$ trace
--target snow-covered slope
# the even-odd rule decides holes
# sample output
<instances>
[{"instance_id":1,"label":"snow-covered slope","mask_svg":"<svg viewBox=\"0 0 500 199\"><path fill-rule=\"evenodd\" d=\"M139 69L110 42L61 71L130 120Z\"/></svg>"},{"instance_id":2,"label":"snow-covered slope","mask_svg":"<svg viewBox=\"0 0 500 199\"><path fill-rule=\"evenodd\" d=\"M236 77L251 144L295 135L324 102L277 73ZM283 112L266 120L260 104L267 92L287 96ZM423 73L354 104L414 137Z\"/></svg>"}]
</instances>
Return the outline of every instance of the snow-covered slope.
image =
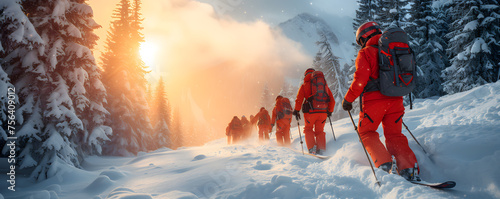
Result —
<instances>
[{"instance_id":1,"label":"snow-covered slope","mask_svg":"<svg viewBox=\"0 0 500 199\"><path fill-rule=\"evenodd\" d=\"M255 139L238 145L227 146L224 139L217 140L201 147L183 148L175 150L164 149L128 158L108 157L91 157L86 159L83 170L66 167L60 176L35 184L19 173L16 192L9 192L4 186L1 192L5 198L104 198L311 198L500 198L500 147L498 143L500 136L500 82L482 86L469 91L434 99L416 100L414 110L408 110L404 118L407 125L429 154L425 154L420 146L405 132L420 164L422 179L429 181L455 180L458 186L451 190L439 190L411 184L400 177L375 169L382 186L377 186L365 155L351 124L349 119L335 121L333 125L337 141L333 141L329 125L326 126L327 134L327 153L333 157L325 161L301 154L297 128L292 129L293 140L292 149L276 146L274 138L270 143L258 144Z\"/></svg>"},{"instance_id":2,"label":"snow-covered slope","mask_svg":"<svg viewBox=\"0 0 500 199\"><path fill-rule=\"evenodd\" d=\"M344 22L327 23L324 19L307 13L302 13L293 18L278 25L278 28L289 38L301 44L307 54L314 58L319 49L315 42L320 41L320 35L325 35L330 43L334 54L340 58L341 65L348 63L353 59L354 53L354 49L351 44L354 40L344 35L346 35L345 25L340 25L344 23ZM333 28L328 24L340 24L334 28ZM329 20L338 20L336 17ZM353 30L348 30L351 35Z\"/></svg>"}]
</instances>

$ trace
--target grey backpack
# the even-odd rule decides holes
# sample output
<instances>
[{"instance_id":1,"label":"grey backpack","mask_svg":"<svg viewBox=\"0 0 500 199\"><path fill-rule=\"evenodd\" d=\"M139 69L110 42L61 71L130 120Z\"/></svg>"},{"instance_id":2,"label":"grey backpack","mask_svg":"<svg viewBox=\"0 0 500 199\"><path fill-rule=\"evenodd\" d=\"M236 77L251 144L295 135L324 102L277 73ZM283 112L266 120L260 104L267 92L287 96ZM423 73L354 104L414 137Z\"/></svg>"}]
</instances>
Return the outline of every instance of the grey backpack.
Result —
<instances>
[{"instance_id":1,"label":"grey backpack","mask_svg":"<svg viewBox=\"0 0 500 199\"><path fill-rule=\"evenodd\" d=\"M398 27L390 27L388 30L384 31L380 38L378 46L373 46L378 48L379 62L379 79L371 79L368 83L367 87L365 87L365 92L380 90L383 95L390 96L402 96L410 94L414 88L416 83L416 64L413 52L409 46L408 37L405 31Z\"/></svg>"}]
</instances>

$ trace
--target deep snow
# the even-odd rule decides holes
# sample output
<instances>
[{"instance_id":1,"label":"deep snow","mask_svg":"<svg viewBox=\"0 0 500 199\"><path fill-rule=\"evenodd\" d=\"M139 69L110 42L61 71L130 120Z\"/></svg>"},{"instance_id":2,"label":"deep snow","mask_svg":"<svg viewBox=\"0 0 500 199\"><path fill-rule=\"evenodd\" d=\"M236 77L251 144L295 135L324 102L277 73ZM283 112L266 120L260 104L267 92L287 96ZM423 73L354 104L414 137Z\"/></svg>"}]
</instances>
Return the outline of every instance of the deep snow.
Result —
<instances>
[{"instance_id":1,"label":"deep snow","mask_svg":"<svg viewBox=\"0 0 500 199\"><path fill-rule=\"evenodd\" d=\"M254 139L238 145L227 146L224 138L206 144L200 147L182 148L178 150L162 149L148 153L142 153L135 157L90 157L85 160L84 170L61 166L65 171L59 176L34 184L29 179L18 173L17 192L10 192L4 182L0 192L7 198L183 198L359 198L500 198L500 147L498 143L500 137L500 82L482 86L469 91L434 99L416 100L413 110L407 110L404 120L412 132L430 155L426 155L405 129L403 130L420 163L422 179L430 182L448 180L457 181L457 186L450 190L439 190L411 184L400 177L376 169L376 174L383 186L377 187L370 167L357 136L348 118L333 122L337 141L333 141L329 123L325 127L327 138L327 153L333 157L327 160L322 160L296 152L300 147L297 128L292 129L293 142L292 149L276 146L274 138L268 143L260 144ZM7 176L2 175L2 183Z\"/></svg>"}]
</instances>

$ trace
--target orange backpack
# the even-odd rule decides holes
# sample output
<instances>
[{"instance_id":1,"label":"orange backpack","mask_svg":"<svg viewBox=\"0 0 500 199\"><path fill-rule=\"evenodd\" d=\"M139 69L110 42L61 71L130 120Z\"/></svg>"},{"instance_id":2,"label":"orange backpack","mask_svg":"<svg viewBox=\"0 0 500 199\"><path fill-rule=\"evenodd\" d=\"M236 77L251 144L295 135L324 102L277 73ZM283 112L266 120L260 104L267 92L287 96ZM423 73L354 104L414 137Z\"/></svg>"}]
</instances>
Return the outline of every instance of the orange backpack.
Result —
<instances>
[{"instance_id":1,"label":"orange backpack","mask_svg":"<svg viewBox=\"0 0 500 199\"><path fill-rule=\"evenodd\" d=\"M311 111L314 112L327 112L328 108L328 103L330 100L326 88L327 90L327 85L323 72L319 71L315 71L312 75L311 82L311 95L308 99L309 102L311 106Z\"/></svg>"},{"instance_id":2,"label":"orange backpack","mask_svg":"<svg viewBox=\"0 0 500 199\"><path fill-rule=\"evenodd\" d=\"M263 110L259 115L258 121L257 125L269 125L271 122L271 118L270 120L269 114L267 110Z\"/></svg>"},{"instance_id":3,"label":"orange backpack","mask_svg":"<svg viewBox=\"0 0 500 199\"><path fill-rule=\"evenodd\" d=\"M277 108L277 120L282 119L292 120L291 119L293 110L289 99L285 97L284 97L278 101Z\"/></svg>"}]
</instances>

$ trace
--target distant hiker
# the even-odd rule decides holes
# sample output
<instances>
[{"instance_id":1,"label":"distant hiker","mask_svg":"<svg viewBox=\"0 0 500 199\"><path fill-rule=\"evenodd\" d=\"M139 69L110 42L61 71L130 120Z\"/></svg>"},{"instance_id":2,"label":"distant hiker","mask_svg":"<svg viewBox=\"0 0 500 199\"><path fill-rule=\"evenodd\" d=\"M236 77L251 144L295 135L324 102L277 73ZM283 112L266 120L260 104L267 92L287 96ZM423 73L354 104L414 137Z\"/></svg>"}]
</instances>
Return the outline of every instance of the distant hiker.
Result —
<instances>
[{"instance_id":1,"label":"distant hiker","mask_svg":"<svg viewBox=\"0 0 500 199\"><path fill-rule=\"evenodd\" d=\"M250 134L247 136L251 137L251 136L255 131L256 129L257 131L257 123L256 119L254 115L250 115L250 121L249 119L251 127Z\"/></svg>"},{"instance_id":2,"label":"distant hiker","mask_svg":"<svg viewBox=\"0 0 500 199\"><path fill-rule=\"evenodd\" d=\"M252 126L255 125L256 125L255 116L254 115L250 115L250 122Z\"/></svg>"},{"instance_id":3,"label":"distant hiker","mask_svg":"<svg viewBox=\"0 0 500 199\"><path fill-rule=\"evenodd\" d=\"M252 123L257 124L259 129L258 133L260 142L261 141L266 140L269 140L269 133L270 133L272 129L271 122L271 118L267 110L263 107L262 106L259 112L258 112L252 120Z\"/></svg>"},{"instance_id":4,"label":"distant hiker","mask_svg":"<svg viewBox=\"0 0 500 199\"><path fill-rule=\"evenodd\" d=\"M309 68L304 72L304 81L299 89L295 103L295 107L293 114L300 120L300 115L299 111L302 109L304 115L305 123L304 131L306 143L309 153L314 154L324 154L326 147L326 141L324 129L327 117L330 116L334 109L335 101L331 92L325 80L322 72Z\"/></svg>"},{"instance_id":5,"label":"distant hiker","mask_svg":"<svg viewBox=\"0 0 500 199\"><path fill-rule=\"evenodd\" d=\"M357 97L361 95L361 111L359 117L359 127L358 131L361 139L366 149L374 162L375 166L389 172L393 166L391 156L394 155L397 163L397 169L399 169L399 174L409 180L419 179L418 174L418 168L414 171L414 167L417 166L417 160L413 152L408 145L408 140L402 133L402 118L405 112L405 108L403 104L403 97L399 96L387 96L381 93L378 83L379 77L379 41L382 33L378 24L374 22L367 22L360 26L356 33L356 41L362 48L358 53L355 64L356 68L354 75L354 79L349 89L344 98L342 105L344 110L349 111L352 109L352 103ZM377 130L381 122L382 123L385 139L385 147L381 142ZM408 46L398 42L396 48L405 49L407 55L411 50ZM391 79L394 81L404 81L402 75L406 74L400 74L398 80ZM390 63L394 68L395 61L391 59ZM384 51L385 54L393 53L392 49L389 53ZM399 58L398 62L405 61ZM404 54L404 51L396 56Z\"/></svg>"},{"instance_id":6,"label":"distant hiker","mask_svg":"<svg viewBox=\"0 0 500 199\"><path fill-rule=\"evenodd\" d=\"M228 145L232 137L232 144L234 144L240 141L240 139L243 129L240 119L236 116L233 117L233 118L226 129L226 134L228 137Z\"/></svg>"},{"instance_id":7,"label":"distant hiker","mask_svg":"<svg viewBox=\"0 0 500 199\"><path fill-rule=\"evenodd\" d=\"M244 140L248 139L251 136L252 126L249 120L244 116L241 117L242 130L242 134L241 138Z\"/></svg>"},{"instance_id":8,"label":"distant hiker","mask_svg":"<svg viewBox=\"0 0 500 199\"><path fill-rule=\"evenodd\" d=\"M231 135L231 124L230 122L226 128L227 144L230 145L231 143L232 136Z\"/></svg>"},{"instance_id":9,"label":"distant hiker","mask_svg":"<svg viewBox=\"0 0 500 199\"><path fill-rule=\"evenodd\" d=\"M283 146L290 146L291 141L290 140L290 130L291 124L290 126L292 115L292 107L291 107L289 99L281 96L280 94L276 99L275 104L272 114L271 125L274 126L275 122L277 127L276 129L276 137L278 145Z\"/></svg>"}]
</instances>

